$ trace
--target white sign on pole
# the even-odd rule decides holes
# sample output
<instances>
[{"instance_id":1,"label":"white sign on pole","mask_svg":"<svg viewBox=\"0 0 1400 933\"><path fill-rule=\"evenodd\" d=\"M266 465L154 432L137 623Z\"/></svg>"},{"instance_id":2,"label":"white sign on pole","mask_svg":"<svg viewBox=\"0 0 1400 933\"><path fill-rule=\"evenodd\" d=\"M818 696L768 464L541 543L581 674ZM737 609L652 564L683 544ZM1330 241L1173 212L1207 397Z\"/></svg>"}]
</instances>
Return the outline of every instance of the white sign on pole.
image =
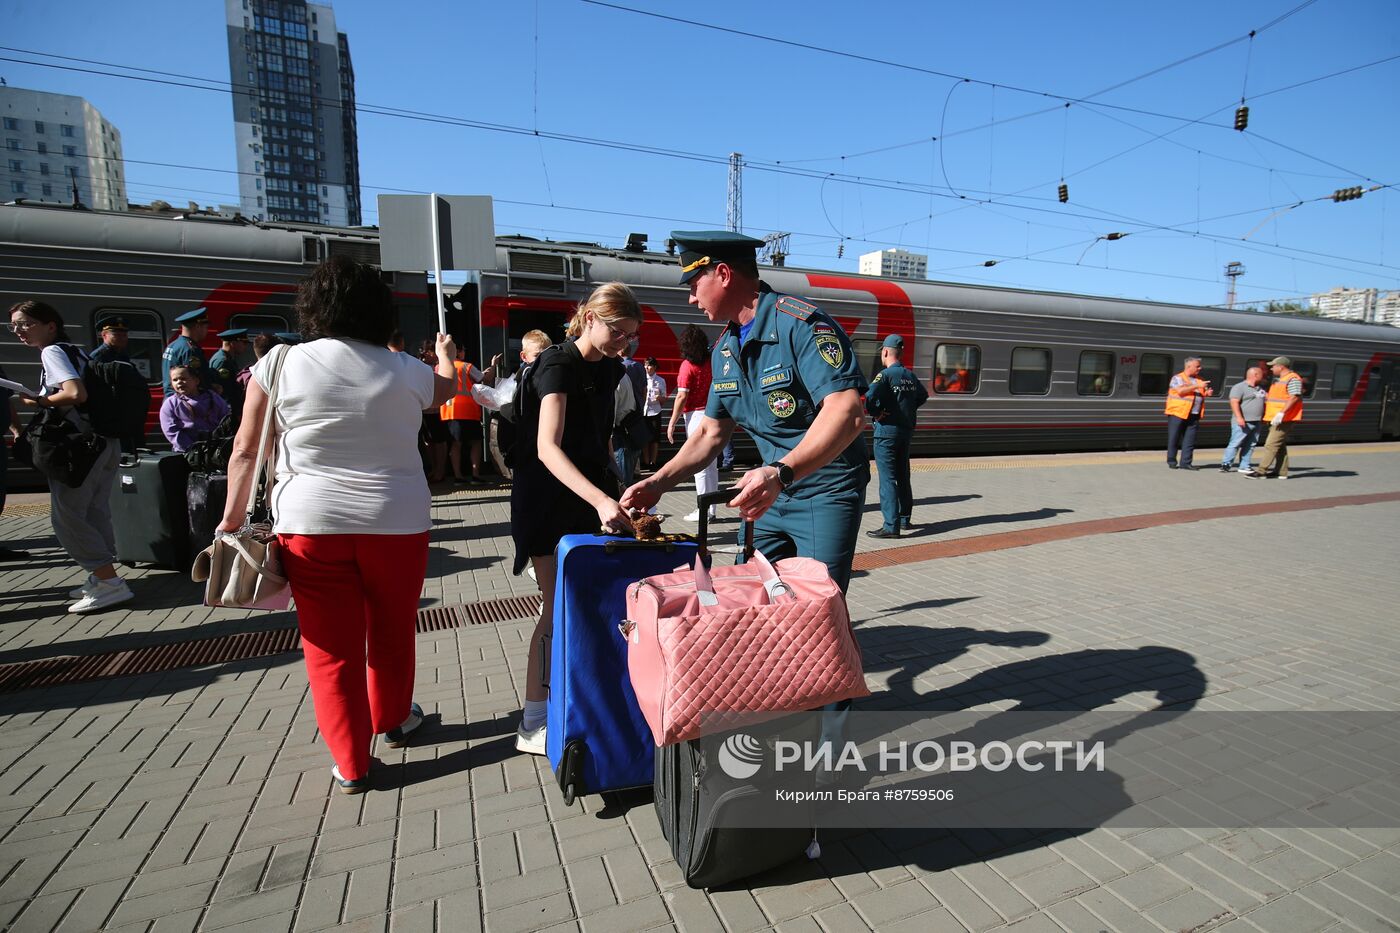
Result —
<instances>
[{"instance_id":1,"label":"white sign on pole","mask_svg":"<svg viewBox=\"0 0 1400 933\"><path fill-rule=\"evenodd\" d=\"M492 270L496 267L495 234L492 200L490 196L430 195L379 195L380 265L384 271L432 271L438 295L442 295L442 270ZM446 333L445 310L440 299L438 305L439 330Z\"/></svg>"}]
</instances>

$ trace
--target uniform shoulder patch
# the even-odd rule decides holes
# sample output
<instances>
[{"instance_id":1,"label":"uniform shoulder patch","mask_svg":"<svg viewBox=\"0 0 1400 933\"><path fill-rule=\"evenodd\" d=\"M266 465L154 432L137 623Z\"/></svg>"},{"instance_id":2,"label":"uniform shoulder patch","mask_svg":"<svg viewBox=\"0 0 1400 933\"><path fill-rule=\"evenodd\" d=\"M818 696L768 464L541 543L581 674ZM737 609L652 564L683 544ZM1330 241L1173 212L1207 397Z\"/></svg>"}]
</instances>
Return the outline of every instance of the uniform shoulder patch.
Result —
<instances>
[{"instance_id":1,"label":"uniform shoulder patch","mask_svg":"<svg viewBox=\"0 0 1400 933\"><path fill-rule=\"evenodd\" d=\"M776 309L803 321L807 321L817 310L816 306L791 296L782 296L776 302Z\"/></svg>"}]
</instances>

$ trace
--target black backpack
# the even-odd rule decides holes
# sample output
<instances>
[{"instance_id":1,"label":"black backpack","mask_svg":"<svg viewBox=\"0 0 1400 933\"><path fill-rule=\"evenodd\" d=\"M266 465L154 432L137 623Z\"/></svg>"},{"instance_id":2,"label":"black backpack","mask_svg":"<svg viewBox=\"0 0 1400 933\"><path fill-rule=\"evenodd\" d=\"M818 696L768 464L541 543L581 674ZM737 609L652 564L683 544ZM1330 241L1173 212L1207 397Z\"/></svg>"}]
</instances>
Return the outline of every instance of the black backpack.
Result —
<instances>
[{"instance_id":1,"label":"black backpack","mask_svg":"<svg viewBox=\"0 0 1400 933\"><path fill-rule=\"evenodd\" d=\"M145 381L133 364L125 361L92 361L80 348L64 343L63 348L76 370L81 372L88 398L78 409L87 415L93 431L101 436L120 439L124 450L130 445L132 450L144 436L146 417L150 407L151 397Z\"/></svg>"}]
</instances>

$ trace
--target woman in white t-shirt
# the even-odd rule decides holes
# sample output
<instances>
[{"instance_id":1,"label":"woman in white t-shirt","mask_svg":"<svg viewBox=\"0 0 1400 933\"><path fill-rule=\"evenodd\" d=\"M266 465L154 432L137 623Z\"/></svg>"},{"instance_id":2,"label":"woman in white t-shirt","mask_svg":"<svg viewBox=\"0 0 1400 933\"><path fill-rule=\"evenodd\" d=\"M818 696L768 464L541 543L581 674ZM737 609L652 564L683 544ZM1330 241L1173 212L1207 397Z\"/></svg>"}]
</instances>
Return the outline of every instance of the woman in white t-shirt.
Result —
<instances>
[{"instance_id":1,"label":"woman in white t-shirt","mask_svg":"<svg viewBox=\"0 0 1400 933\"><path fill-rule=\"evenodd\" d=\"M101 611L133 600L133 592L115 571L115 540L110 503L120 452L119 444L109 439L80 485L75 488L49 478L51 524L61 547L88 573L84 583L67 594L77 601L68 607L70 612L85 613ZM39 350L42 374L38 397L17 396L18 404L34 411L36 416L52 408L84 430L90 430L86 416L77 411L88 399L82 371L88 364L86 353L69 343L62 318L55 308L40 301L22 301L9 309L10 329L23 345Z\"/></svg>"},{"instance_id":2,"label":"woman in white t-shirt","mask_svg":"<svg viewBox=\"0 0 1400 933\"><path fill-rule=\"evenodd\" d=\"M411 700L415 662L415 619L427 564L431 498L416 446L422 411L442 404L453 393L455 348L450 336L437 335L437 370L384 346L397 324L391 293L375 269L341 257L324 262L301 284L296 302L304 344L273 350L253 368L242 421L230 463L227 505L220 531L235 531L242 525L269 390L275 390L276 466L271 508L296 608L318 726L334 759L333 776L342 793L368 790L371 736L384 733L389 747L402 747L423 720L422 709ZM266 384L276 357L285 356L274 388Z\"/></svg>"}]
</instances>

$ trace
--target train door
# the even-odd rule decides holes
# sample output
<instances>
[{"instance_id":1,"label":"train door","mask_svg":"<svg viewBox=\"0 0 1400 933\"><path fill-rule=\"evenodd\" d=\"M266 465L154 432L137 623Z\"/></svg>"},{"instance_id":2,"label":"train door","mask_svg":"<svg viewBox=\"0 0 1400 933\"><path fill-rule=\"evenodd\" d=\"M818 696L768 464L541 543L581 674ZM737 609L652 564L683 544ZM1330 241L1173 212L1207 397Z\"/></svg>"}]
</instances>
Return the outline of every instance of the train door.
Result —
<instances>
[{"instance_id":1,"label":"train door","mask_svg":"<svg viewBox=\"0 0 1400 933\"><path fill-rule=\"evenodd\" d=\"M1378 374L1373 368L1372 375L1373 384L1381 385L1382 399L1379 430L1382 437L1400 436L1400 376L1394 361L1383 361L1380 366Z\"/></svg>"}]
</instances>

